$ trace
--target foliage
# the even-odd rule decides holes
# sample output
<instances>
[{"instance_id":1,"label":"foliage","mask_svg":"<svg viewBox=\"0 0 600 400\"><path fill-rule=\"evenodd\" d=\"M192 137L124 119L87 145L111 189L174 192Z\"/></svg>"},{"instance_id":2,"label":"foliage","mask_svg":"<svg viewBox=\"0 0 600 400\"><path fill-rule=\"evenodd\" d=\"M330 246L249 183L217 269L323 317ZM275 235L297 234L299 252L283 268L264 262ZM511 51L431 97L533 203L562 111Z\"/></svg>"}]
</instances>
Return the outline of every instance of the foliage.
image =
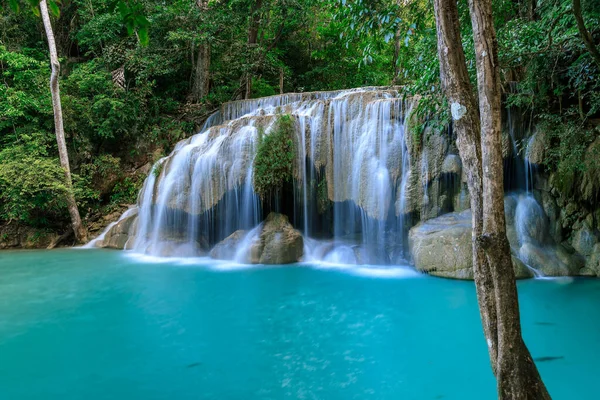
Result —
<instances>
[{"instance_id":1,"label":"foliage","mask_svg":"<svg viewBox=\"0 0 600 400\"><path fill-rule=\"evenodd\" d=\"M286 182L291 182L293 178L296 147L294 140L294 130L295 120L289 115L282 115L275 121L274 125L268 134L263 135L259 135L259 144L253 164L253 181L254 189L261 198L265 198L274 193L278 192Z\"/></svg>"},{"instance_id":2,"label":"foliage","mask_svg":"<svg viewBox=\"0 0 600 400\"><path fill-rule=\"evenodd\" d=\"M83 216L116 203L135 201L139 181L130 173L171 150L174 143L196 132L207 116L223 102L245 97L247 77L252 83L251 98L279 93L279 78L283 71L285 92L338 89L369 85L399 85L407 96L419 97L413 133L419 140L426 127L441 131L449 122L447 106L440 87L435 25L431 4L428 0L168 0L49 0L49 4L61 65L61 90L66 136L74 182ZM600 110L599 71L583 44L572 15L571 0L539 0L532 14L528 2L493 1L505 104L531 117L533 125L548 124L550 135L547 168L558 171L565 183L586 168L580 161L585 147L595 138ZM61 176L58 170L51 99L48 87L50 68L42 24L36 14L38 0L4 0L0 9L0 150L3 158L0 203L0 220L17 219L33 224L59 226L67 222L65 205L60 202ZM210 50L209 93L200 99L192 93L202 45ZM462 35L471 79L475 82L474 52L467 3L461 0L459 6ZM588 29L597 40L600 31L600 0L583 1L583 15ZM249 43L249 32L255 20L257 32L256 43ZM16 181L24 185L23 195L17 190ZM123 81L112 76L122 70ZM17 14L9 6L22 8Z\"/></svg>"}]
</instances>

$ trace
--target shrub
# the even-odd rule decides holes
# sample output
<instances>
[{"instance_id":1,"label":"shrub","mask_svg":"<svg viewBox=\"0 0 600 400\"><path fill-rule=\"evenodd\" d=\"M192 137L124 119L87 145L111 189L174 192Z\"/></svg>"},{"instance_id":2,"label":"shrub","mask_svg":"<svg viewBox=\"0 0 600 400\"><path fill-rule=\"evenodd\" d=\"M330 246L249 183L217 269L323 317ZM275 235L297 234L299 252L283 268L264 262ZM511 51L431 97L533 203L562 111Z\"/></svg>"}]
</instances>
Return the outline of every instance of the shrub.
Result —
<instances>
[{"instance_id":1,"label":"shrub","mask_svg":"<svg viewBox=\"0 0 600 400\"><path fill-rule=\"evenodd\" d=\"M294 133L295 123L293 119L290 115L282 115L276 120L271 132L265 135L259 135L259 143L253 166L253 178L254 190L261 198L265 198L275 192L279 191L286 182L291 182L293 178L294 168L295 153Z\"/></svg>"}]
</instances>

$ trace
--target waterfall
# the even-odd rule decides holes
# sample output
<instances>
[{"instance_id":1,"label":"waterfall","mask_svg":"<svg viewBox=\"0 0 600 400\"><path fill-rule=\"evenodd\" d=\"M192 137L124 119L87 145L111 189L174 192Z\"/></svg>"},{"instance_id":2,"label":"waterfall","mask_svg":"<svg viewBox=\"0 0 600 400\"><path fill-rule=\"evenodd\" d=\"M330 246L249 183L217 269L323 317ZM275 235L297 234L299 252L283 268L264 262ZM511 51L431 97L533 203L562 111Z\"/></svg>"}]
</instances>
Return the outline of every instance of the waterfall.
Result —
<instances>
[{"instance_id":1,"label":"waterfall","mask_svg":"<svg viewBox=\"0 0 600 400\"><path fill-rule=\"evenodd\" d=\"M134 251L159 256L195 256L205 254L216 244L234 232L254 230L274 206L262 200L253 190L253 164L261 134L269 135L279 115L289 114L295 122L294 139L297 145L292 190L281 195L282 210L305 238L305 260L330 260L336 262L389 264L391 260L398 261L398 249L403 247L405 195L410 162L405 127L412 105L411 101L402 99L398 89L370 87L340 91L288 94L227 103L207 120L201 132L177 144L170 155L159 160L144 183L138 199L138 220L131 234ZM245 234L248 242L256 234Z\"/></svg>"}]
</instances>

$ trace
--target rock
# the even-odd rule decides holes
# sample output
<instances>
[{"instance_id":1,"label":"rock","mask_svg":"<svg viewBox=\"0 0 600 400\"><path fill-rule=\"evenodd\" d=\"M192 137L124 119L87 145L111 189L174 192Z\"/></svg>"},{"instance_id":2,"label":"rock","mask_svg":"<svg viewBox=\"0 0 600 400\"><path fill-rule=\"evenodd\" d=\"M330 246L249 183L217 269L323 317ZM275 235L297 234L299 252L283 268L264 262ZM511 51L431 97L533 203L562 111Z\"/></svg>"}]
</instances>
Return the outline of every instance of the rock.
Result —
<instances>
[{"instance_id":1,"label":"rock","mask_svg":"<svg viewBox=\"0 0 600 400\"><path fill-rule=\"evenodd\" d=\"M0 249L24 249L45 248L59 237L59 235L42 228L33 228L13 221L0 226Z\"/></svg>"},{"instance_id":2,"label":"rock","mask_svg":"<svg viewBox=\"0 0 600 400\"><path fill-rule=\"evenodd\" d=\"M549 233L556 243L560 243L562 240L562 227L559 219L560 217L560 211L556 202L553 196L548 192L542 190L542 206L544 211L548 218L549 224Z\"/></svg>"},{"instance_id":3,"label":"rock","mask_svg":"<svg viewBox=\"0 0 600 400\"><path fill-rule=\"evenodd\" d=\"M565 276L578 275L580 267L579 269L574 263L566 264L560 260L553 248L538 246L532 243L525 243L520 249L519 254L519 258L527 265L539 271L542 275L549 276Z\"/></svg>"},{"instance_id":4,"label":"rock","mask_svg":"<svg viewBox=\"0 0 600 400\"><path fill-rule=\"evenodd\" d=\"M589 256L592 254L594 247L598 241L597 237L587 224L582 224L581 228L573 233L572 238L572 245L575 250L579 253L584 256Z\"/></svg>"},{"instance_id":5,"label":"rock","mask_svg":"<svg viewBox=\"0 0 600 400\"><path fill-rule=\"evenodd\" d=\"M526 195L519 196L517 207L515 211L515 226L519 243L519 245L530 242L539 245L544 243L546 232L547 234L547 220L542 208L536 200L532 196Z\"/></svg>"},{"instance_id":6,"label":"rock","mask_svg":"<svg viewBox=\"0 0 600 400\"><path fill-rule=\"evenodd\" d=\"M264 222L250 232L238 230L216 245L210 252L210 256L217 259L234 260L254 264L285 264L297 262L303 257L304 241L300 232L294 229L285 215L274 213L270 213Z\"/></svg>"},{"instance_id":7,"label":"rock","mask_svg":"<svg viewBox=\"0 0 600 400\"><path fill-rule=\"evenodd\" d=\"M450 154L446 156L443 162L441 172L444 174L455 174L460 176L462 168L461 160L459 156L454 154Z\"/></svg>"},{"instance_id":8,"label":"rock","mask_svg":"<svg viewBox=\"0 0 600 400\"><path fill-rule=\"evenodd\" d=\"M244 230L237 230L226 238L217 244L210 252L210 257L217 259L224 260L233 260L236 254L236 252L240 243L246 236L248 232Z\"/></svg>"},{"instance_id":9,"label":"rock","mask_svg":"<svg viewBox=\"0 0 600 400\"><path fill-rule=\"evenodd\" d=\"M589 271L591 275L600 276L600 243L596 243L593 248L590 256L587 258L584 269Z\"/></svg>"},{"instance_id":10,"label":"rock","mask_svg":"<svg viewBox=\"0 0 600 400\"><path fill-rule=\"evenodd\" d=\"M304 241L300 232L294 229L288 220L287 216L271 212L267 217L264 223L260 237L262 249L260 257L260 263L267 264L285 264L299 261L303 254Z\"/></svg>"},{"instance_id":11,"label":"rock","mask_svg":"<svg viewBox=\"0 0 600 400\"><path fill-rule=\"evenodd\" d=\"M429 274L442 277L460 279L473 279L472 261L471 220L471 211L467 210L460 213L451 213L429 220L414 227L409 232L409 247L416 269ZM527 267L515 259L513 263L517 278L526 278L531 277L532 273Z\"/></svg>"},{"instance_id":12,"label":"rock","mask_svg":"<svg viewBox=\"0 0 600 400\"><path fill-rule=\"evenodd\" d=\"M586 201L594 201L600 192L600 138L597 138L588 148L584 157L585 166L580 185L579 190L582 199Z\"/></svg>"},{"instance_id":13,"label":"rock","mask_svg":"<svg viewBox=\"0 0 600 400\"><path fill-rule=\"evenodd\" d=\"M104 239L97 244L98 247L117 249L124 249L130 237L130 228L132 228L137 220L138 214L137 207L127 216L119 221L105 234Z\"/></svg>"},{"instance_id":14,"label":"rock","mask_svg":"<svg viewBox=\"0 0 600 400\"><path fill-rule=\"evenodd\" d=\"M513 266L515 273L515 277L519 279L524 278L531 278L535 276L533 271L529 268L519 259L517 255L511 254L511 258L513 265Z\"/></svg>"},{"instance_id":15,"label":"rock","mask_svg":"<svg viewBox=\"0 0 600 400\"><path fill-rule=\"evenodd\" d=\"M546 136L544 132L538 129L529 140L527 144L526 153L526 157L530 164L543 164L544 159L545 155L545 150L547 146L547 141Z\"/></svg>"}]
</instances>

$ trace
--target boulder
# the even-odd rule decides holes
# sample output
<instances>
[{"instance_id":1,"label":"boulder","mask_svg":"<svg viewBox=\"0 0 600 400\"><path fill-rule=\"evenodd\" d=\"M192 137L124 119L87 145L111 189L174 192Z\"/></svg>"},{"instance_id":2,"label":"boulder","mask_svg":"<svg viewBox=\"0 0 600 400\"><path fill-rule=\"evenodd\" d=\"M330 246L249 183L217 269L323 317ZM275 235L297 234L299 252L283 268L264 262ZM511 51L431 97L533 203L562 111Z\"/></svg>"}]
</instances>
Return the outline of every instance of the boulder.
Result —
<instances>
[{"instance_id":1,"label":"boulder","mask_svg":"<svg viewBox=\"0 0 600 400\"><path fill-rule=\"evenodd\" d=\"M568 261L567 263L563 262L558 256L555 248L538 246L532 243L526 243L519 249L519 257L526 265L538 271L543 275L548 276L565 276L578 275L580 267L577 263Z\"/></svg>"},{"instance_id":2,"label":"boulder","mask_svg":"<svg viewBox=\"0 0 600 400\"><path fill-rule=\"evenodd\" d=\"M220 242L210 251L210 255L212 258L224 260L233 260L235 256L240 243L246 236L248 232L244 230L237 230L226 238Z\"/></svg>"},{"instance_id":3,"label":"boulder","mask_svg":"<svg viewBox=\"0 0 600 400\"><path fill-rule=\"evenodd\" d=\"M436 276L459 279L473 279L472 263L471 220L471 212L468 210L460 213L450 213L417 225L409 231L409 246L414 264L417 270ZM566 262L561 261L553 248L544 248L530 242L528 242L519 249L518 243L511 243L512 249L517 249L511 256L516 278L528 278L533 276L534 272L530 267L540 271L544 275L560 276L577 274L581 264L571 259Z\"/></svg>"},{"instance_id":4,"label":"boulder","mask_svg":"<svg viewBox=\"0 0 600 400\"><path fill-rule=\"evenodd\" d=\"M107 231L103 239L96 244L99 247L117 249L121 250L126 248L127 243L130 238L130 231L133 231L137 223L138 213L137 208L133 210L126 216L120 220Z\"/></svg>"},{"instance_id":5,"label":"boulder","mask_svg":"<svg viewBox=\"0 0 600 400\"><path fill-rule=\"evenodd\" d=\"M293 228L289 222L287 216L275 213L270 213L264 222L260 238L260 245L262 248L260 254L260 263L267 264L285 264L299 261L303 254L304 242L301 233Z\"/></svg>"},{"instance_id":6,"label":"boulder","mask_svg":"<svg viewBox=\"0 0 600 400\"><path fill-rule=\"evenodd\" d=\"M264 222L250 232L238 230L216 245L210 252L211 257L218 259L233 260L253 264L285 264L297 262L303 257L304 241L300 232L294 229L285 215L274 213L270 213Z\"/></svg>"},{"instance_id":7,"label":"boulder","mask_svg":"<svg viewBox=\"0 0 600 400\"><path fill-rule=\"evenodd\" d=\"M460 213L451 213L429 220L414 227L409 232L409 247L415 266L419 271L442 277L461 279L473 279L471 240L471 212L468 210Z\"/></svg>"}]
</instances>

